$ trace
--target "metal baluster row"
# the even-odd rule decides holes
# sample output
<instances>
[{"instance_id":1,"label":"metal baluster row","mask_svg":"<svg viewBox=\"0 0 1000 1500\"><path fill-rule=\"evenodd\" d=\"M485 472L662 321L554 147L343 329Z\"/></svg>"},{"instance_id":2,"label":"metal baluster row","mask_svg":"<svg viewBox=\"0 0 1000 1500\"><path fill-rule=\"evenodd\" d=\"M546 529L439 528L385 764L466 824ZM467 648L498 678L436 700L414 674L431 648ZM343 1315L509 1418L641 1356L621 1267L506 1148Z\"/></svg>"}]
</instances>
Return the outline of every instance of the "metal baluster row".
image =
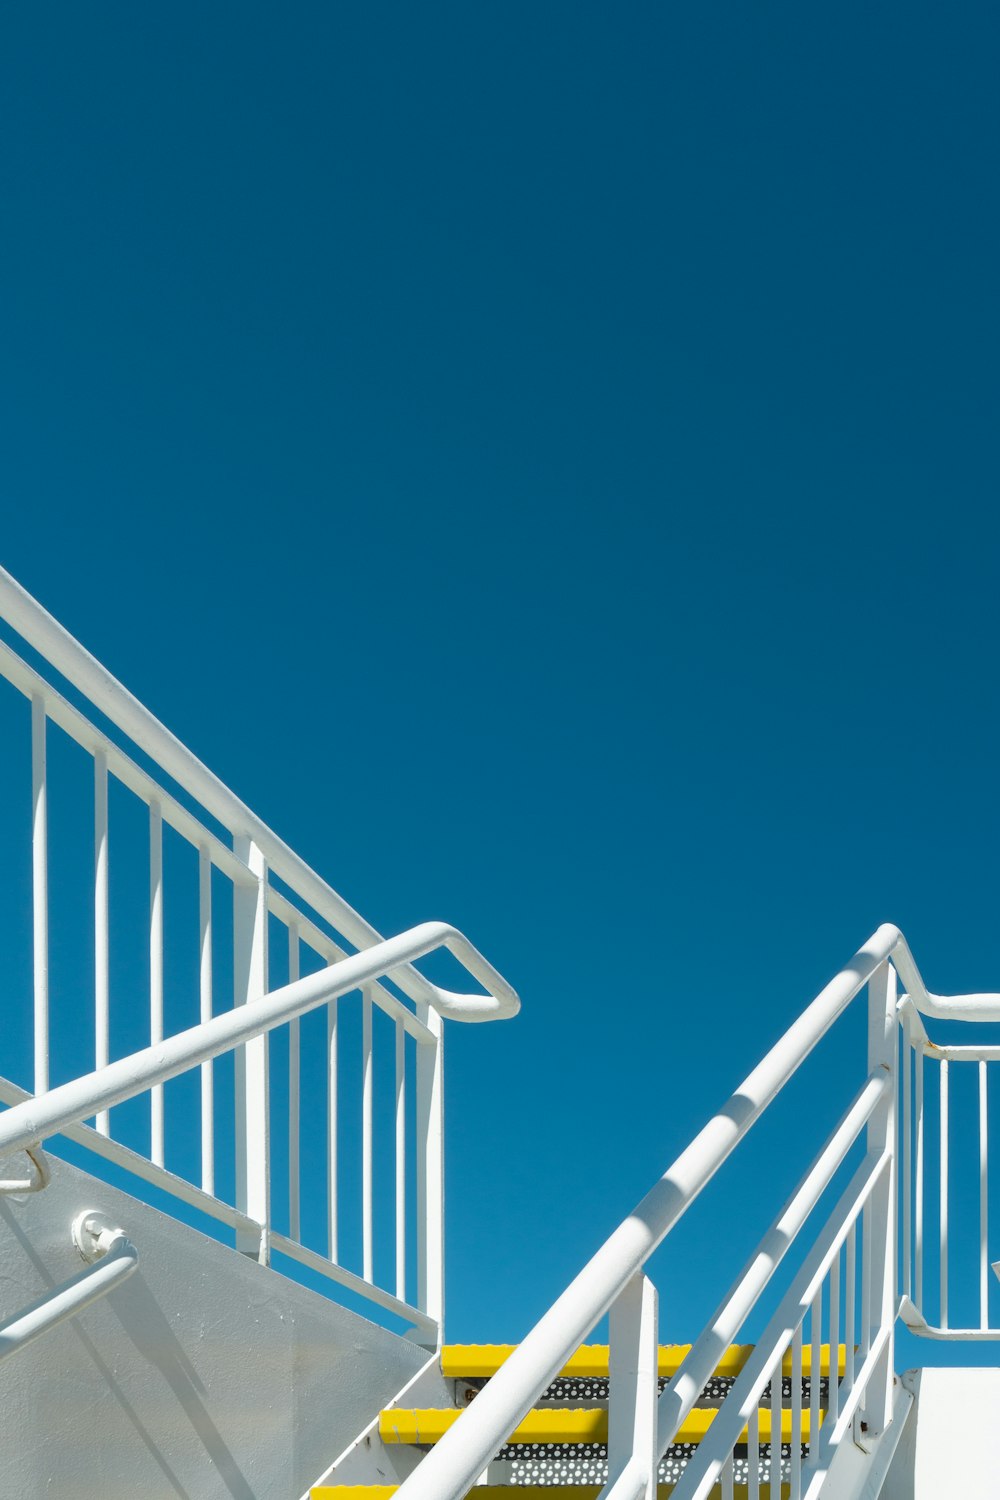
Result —
<instances>
[{"instance_id":1,"label":"metal baluster row","mask_svg":"<svg viewBox=\"0 0 1000 1500\"><path fill-rule=\"evenodd\" d=\"M361 1092L361 1222L363 1279L374 1284L374 1174L373 1128L374 1114L374 1044L373 1013L378 1003L371 989L362 991ZM394 1019L394 1084L393 1101L394 1177L393 1201L394 1221L395 1295L400 1302L406 1302L407 1219L407 1088L406 1027L397 1015ZM327 1075L328 1105L327 1166L327 1253L332 1264L339 1264L339 1187L340 1113L338 1003L335 999L327 1005ZM301 1242L302 1228L301 1147L301 1033L299 1021L289 1023L288 1082L288 1217L290 1238ZM288 925L288 981L299 978L301 970L300 947L302 940L298 926Z\"/></svg>"},{"instance_id":2,"label":"metal baluster row","mask_svg":"<svg viewBox=\"0 0 1000 1500\"><path fill-rule=\"evenodd\" d=\"M937 1120L938 1192L938 1327L947 1331L952 1323L949 1292L952 1230L951 1131L954 1089L963 1087L964 1068L954 1075L953 1065L975 1063L978 1125L974 1148L977 1153L978 1206L978 1331L990 1331L989 1188L989 1062L995 1060L996 1048L950 1048L944 1056L938 1048L930 1052L921 1026L907 1022L903 1040L901 1118L902 1171L901 1196L901 1287L924 1318L925 1225L927 1130L925 1111L925 1061L929 1054L938 1067L938 1116ZM963 1251L972 1234L969 1214L962 1203L959 1243Z\"/></svg>"},{"instance_id":3,"label":"metal baluster row","mask_svg":"<svg viewBox=\"0 0 1000 1500\"><path fill-rule=\"evenodd\" d=\"M267 921L269 886L266 864L248 838L234 838L232 852L72 708L35 678L25 689L31 706L33 1089L38 1096L51 1088L50 951L50 857L48 740L50 717L93 758L93 963L94 1066L99 1069L111 1062L110 781L121 782L147 811L149 1041L153 1046L165 1038L165 919L164 822L179 831L198 859L198 1019L203 1024L214 1017L216 999L213 969L213 870L222 870L231 884L234 902L234 1004L249 1003L267 989ZM416 1110L416 1193L418 1306L438 1320L443 1297L441 1155L442 1142L441 1019L422 1005L419 1021L377 982L362 992L361 1127L362 1183L361 1193L362 1279L373 1284L375 1260L375 1211L373 1011L377 1005L393 1020L395 1051L392 1126L394 1145L394 1296L407 1304L408 1107ZM235 1224L240 1247L267 1260L270 1231L270 1177L266 1037L240 1047L235 1055L237 1103ZM327 1251L331 1265L339 1263L338 1154L342 1100L338 1096L338 1001L327 1005L328 1120L327 1159ZM289 1237L302 1242L302 1091L300 1022L289 1025L288 1119ZM210 1059L198 1065L200 1093L199 1190L216 1203L215 1069ZM149 1165L164 1171L168 1144L164 1084L149 1087ZM317 930L306 916L288 925L289 981L300 975L299 945ZM112 1138L111 1111L104 1108L91 1122L111 1154L129 1149ZM414 1104L409 1104L407 1029L415 1042ZM245 1219L264 1224L264 1244L253 1248ZM329 938L325 961L337 961L345 953ZM221 1220L227 1220L226 1204L219 1204Z\"/></svg>"}]
</instances>

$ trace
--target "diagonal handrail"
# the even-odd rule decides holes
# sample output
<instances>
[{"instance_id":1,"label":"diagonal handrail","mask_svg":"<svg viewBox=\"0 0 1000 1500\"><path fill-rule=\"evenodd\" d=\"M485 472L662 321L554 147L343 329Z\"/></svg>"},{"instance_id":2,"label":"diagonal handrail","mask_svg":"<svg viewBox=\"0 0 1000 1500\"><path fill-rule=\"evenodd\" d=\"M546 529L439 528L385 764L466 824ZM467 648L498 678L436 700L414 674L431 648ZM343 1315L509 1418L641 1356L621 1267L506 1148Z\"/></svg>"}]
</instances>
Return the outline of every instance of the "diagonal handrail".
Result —
<instances>
[{"instance_id":1,"label":"diagonal handrail","mask_svg":"<svg viewBox=\"0 0 1000 1500\"><path fill-rule=\"evenodd\" d=\"M932 995L926 988L901 931L892 924L883 924L809 1005L631 1213L612 1234L508 1358L469 1407L400 1487L398 1500L456 1500L476 1481L504 1441L633 1277L641 1268L828 1030L885 962L892 959L918 1011L955 1018L1000 1019L1000 995L983 995L949 998Z\"/></svg>"},{"instance_id":2,"label":"diagonal handrail","mask_svg":"<svg viewBox=\"0 0 1000 1500\"><path fill-rule=\"evenodd\" d=\"M273 991L258 1000L215 1017L10 1108L0 1116L0 1155L32 1147L47 1137L160 1084L201 1063L225 1053L368 982L386 976L436 950L446 948L477 977L487 962L458 930L441 922L427 922ZM500 1011L503 1001L487 995L481 1002Z\"/></svg>"},{"instance_id":3,"label":"diagonal handrail","mask_svg":"<svg viewBox=\"0 0 1000 1500\"><path fill-rule=\"evenodd\" d=\"M295 852L106 669L4 569L0 567L0 616L169 776L234 835L249 838L264 855L272 871L335 926L353 944L364 951L385 941L380 933ZM414 1001L426 1003L453 1019L467 1021L503 1019L517 1014L520 1002L515 991L491 964L468 944L466 968L489 992L493 1004L480 996L455 993L432 983L409 963L401 964L394 976L396 984Z\"/></svg>"},{"instance_id":4,"label":"diagonal handrail","mask_svg":"<svg viewBox=\"0 0 1000 1500\"><path fill-rule=\"evenodd\" d=\"M100 1259L69 1280L53 1289L21 1312L0 1324L0 1361L19 1352L45 1333L88 1307L121 1285L137 1269L139 1258L136 1248L122 1230L114 1229L106 1238L100 1249Z\"/></svg>"}]
</instances>

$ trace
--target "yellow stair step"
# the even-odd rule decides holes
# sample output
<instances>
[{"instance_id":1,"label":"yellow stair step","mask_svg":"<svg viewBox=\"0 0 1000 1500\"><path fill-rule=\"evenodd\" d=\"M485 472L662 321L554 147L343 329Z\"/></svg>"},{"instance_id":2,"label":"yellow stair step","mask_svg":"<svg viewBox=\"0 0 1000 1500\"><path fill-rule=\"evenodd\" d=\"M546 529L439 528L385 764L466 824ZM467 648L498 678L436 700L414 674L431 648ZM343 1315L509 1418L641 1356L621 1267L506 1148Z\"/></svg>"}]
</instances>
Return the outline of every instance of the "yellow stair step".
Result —
<instances>
[{"instance_id":1,"label":"yellow stair step","mask_svg":"<svg viewBox=\"0 0 1000 1500\"><path fill-rule=\"evenodd\" d=\"M517 1345L447 1345L441 1351L442 1373L448 1378L487 1378L493 1375L514 1351ZM584 1345L572 1356L560 1373L563 1378L607 1377L609 1372L609 1350L607 1345ZM719 1377L734 1377L740 1373L753 1351L754 1345L732 1345L724 1353L716 1366L715 1375ZM690 1350L691 1345L662 1345L659 1349L658 1367L660 1377L672 1377ZM807 1379L812 1374L812 1347L807 1344L802 1349L802 1373ZM825 1377L830 1371L830 1345L821 1346L820 1374ZM845 1344L838 1345L838 1373L842 1375L845 1369ZM783 1374L791 1375L791 1353L783 1361Z\"/></svg>"},{"instance_id":2,"label":"yellow stair step","mask_svg":"<svg viewBox=\"0 0 1000 1500\"><path fill-rule=\"evenodd\" d=\"M468 1493L467 1500L597 1500L603 1486L596 1484L579 1485L513 1486L488 1485L475 1487ZM399 1487L391 1485L334 1485L314 1487L311 1493L311 1500L391 1500ZM674 1489L674 1484L662 1483L657 1488L658 1500L668 1500ZM748 1487L737 1484L734 1489L734 1500L748 1500ZM770 1483L762 1483L759 1488L760 1500L770 1500L772 1492ZM780 1485L781 1500L787 1500L791 1489L786 1482ZM720 1500L721 1488L717 1485L710 1493L710 1500Z\"/></svg>"},{"instance_id":3,"label":"yellow stair step","mask_svg":"<svg viewBox=\"0 0 1000 1500\"><path fill-rule=\"evenodd\" d=\"M601 1408L585 1409L543 1408L528 1412L507 1440L511 1443L548 1443L555 1444L606 1443L608 1438L608 1411ZM464 1413L453 1409L410 1409L394 1408L381 1412L378 1433L385 1444L434 1445ZM697 1443L702 1440L718 1413L716 1408L694 1408L676 1434L675 1443ZM762 1408L759 1413L760 1443L769 1444L771 1433L771 1411ZM792 1411L782 1410L781 1442L791 1442ZM810 1412L804 1409L799 1416L802 1442L809 1442ZM746 1428L738 1441L746 1442Z\"/></svg>"}]
</instances>

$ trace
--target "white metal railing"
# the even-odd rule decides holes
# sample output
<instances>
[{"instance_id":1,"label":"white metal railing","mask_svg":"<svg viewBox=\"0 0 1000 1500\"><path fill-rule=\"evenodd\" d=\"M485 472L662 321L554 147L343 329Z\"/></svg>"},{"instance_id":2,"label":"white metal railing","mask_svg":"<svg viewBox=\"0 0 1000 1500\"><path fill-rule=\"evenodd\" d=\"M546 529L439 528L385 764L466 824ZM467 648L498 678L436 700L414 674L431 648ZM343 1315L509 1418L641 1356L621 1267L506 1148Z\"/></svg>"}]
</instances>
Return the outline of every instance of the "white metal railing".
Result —
<instances>
[{"instance_id":1,"label":"white metal railing","mask_svg":"<svg viewBox=\"0 0 1000 1500\"><path fill-rule=\"evenodd\" d=\"M388 941L290 849L8 575L0 569L0 617L86 701L78 708L24 656L0 641L0 674L30 702L32 1066L24 1081L0 1077L0 1155L34 1145L56 1131L233 1229L239 1249L267 1263L275 1251L403 1319L423 1342L440 1338L443 1314L442 1019L497 1020L517 1013L519 998L505 979L460 933L442 924L426 924ZM52 1088L52 1052L71 1017L51 1000L52 888L79 878L79 867L53 864L51 735L55 730L89 756L93 830L91 893L93 1067ZM114 969L112 894L122 860L131 886L149 883L145 936L149 1046L112 1061ZM169 1035L166 994L171 949L164 926L176 923L165 840L176 838L196 874L197 1022ZM185 1072L198 1075L199 1170L195 1179L168 1168L178 1126L170 1118L164 1084ZM429 981L413 962L442 946L450 950L483 993L455 993ZM360 1252L353 1268L342 1244L345 1158L358 1149L361 1195L350 1216L360 1227ZM316 1067L305 1082L300 1019L320 1007L326 1014L322 1098L316 1098ZM148 1142L114 1138L111 1108L139 1095L148 1099ZM388 1116L394 1157L391 1205L383 1213L374 1148L377 1108ZM343 996L356 990L361 1019L360 1057L340 1046ZM235 1126L220 1112L214 1059L233 1053ZM116 825L116 799L123 795L145 815L143 848ZM374 1081L382 1044L391 1048L394 1081L390 1098L381 1102ZM282 1027L288 1067L280 1081L271 1075L268 1035ZM100 715L133 743L152 767L145 770L98 721ZM326 1205L322 1236L304 1220L321 1198ZM274 1159L276 1103L282 1116L283 1160ZM235 1182L231 1195L219 1186L219 1166L231 1163ZM80 963L72 1008L75 1027L85 987ZM316 1177L316 1135L324 1139L322 1181ZM379 1223L392 1230L387 1245L375 1240ZM309 1146L309 1177L303 1182L303 1144ZM274 1182L282 1182L284 1203L273 1203ZM416 1286L409 1284L409 1260L416 1265ZM123 1012L135 1015L133 989Z\"/></svg>"},{"instance_id":2,"label":"white metal railing","mask_svg":"<svg viewBox=\"0 0 1000 1500\"><path fill-rule=\"evenodd\" d=\"M903 1038L901 1106L901 1315L912 1331L932 1338L975 1341L1000 1339L1000 1327L991 1321L989 1301L990 1288L988 1163L990 1154L989 1081L991 1067L1000 1061L1000 1046L987 1044L940 1045L930 1040L916 1005L907 998L901 1007ZM975 1234L967 1233L967 1204L959 1240L960 1267L959 1288L975 1285L978 1296L972 1321L966 1315L973 1310L966 1300L956 1324L952 1318L949 1290L953 1278L951 1236L952 1114L964 1091L967 1111L977 1121L971 1162L959 1158L959 1166L972 1167L975 1177ZM925 1277L925 1263L930 1260L930 1275ZM928 1246L928 1230L934 1242Z\"/></svg>"},{"instance_id":3,"label":"white metal railing","mask_svg":"<svg viewBox=\"0 0 1000 1500\"><path fill-rule=\"evenodd\" d=\"M981 1270L983 1321L986 1317L986 1061L1000 1059L1000 1048L937 1048L927 1041L919 1014L969 1021L1000 1021L1000 995L947 998L928 993L899 929L883 925L810 1005L572 1282L398 1491L401 1500L460 1500L601 1317L610 1312L608 1479L600 1500L655 1500L658 1467L727 1347L737 1337L824 1193L864 1132L865 1153L676 1486L674 1500L704 1500L719 1484L723 1498L734 1494L737 1449L745 1446L748 1493L757 1494L763 1477L787 1484L790 1500L816 1500L844 1435L870 1451L892 1422L894 1323L900 1308L917 1330L948 1337L946 1307L940 1328L931 1330L901 1288L897 1265L897 1165L902 1134L904 1221L911 1210L910 1084L905 1082L901 1123L897 1118L899 1027L902 1019L906 1047L940 1059L942 1069L940 1264L942 1288L947 1289L947 1066L957 1058L977 1062L980 1082ZM859 993L868 987L868 1068L866 1081L819 1155L660 1396L656 1396L657 1298L644 1270L646 1263L743 1137ZM915 1240L904 1235L903 1281L921 1301L921 1208L917 1204ZM916 1155L922 1153L922 1105L917 1072ZM829 1349L830 1376L821 1407L822 1349ZM792 1400L783 1412L782 1375L791 1377ZM810 1380L807 1410L800 1398L805 1370ZM790 1459L782 1472L781 1443L790 1444ZM897 974L909 992L899 1005Z\"/></svg>"}]
</instances>

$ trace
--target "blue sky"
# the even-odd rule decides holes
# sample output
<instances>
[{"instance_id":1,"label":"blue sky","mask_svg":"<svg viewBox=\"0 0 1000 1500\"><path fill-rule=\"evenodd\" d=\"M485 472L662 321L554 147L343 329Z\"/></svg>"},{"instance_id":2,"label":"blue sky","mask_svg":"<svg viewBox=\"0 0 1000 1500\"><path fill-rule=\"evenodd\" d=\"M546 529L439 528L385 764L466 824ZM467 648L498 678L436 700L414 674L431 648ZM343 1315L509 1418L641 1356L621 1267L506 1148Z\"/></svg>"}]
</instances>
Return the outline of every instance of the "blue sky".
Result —
<instances>
[{"instance_id":1,"label":"blue sky","mask_svg":"<svg viewBox=\"0 0 1000 1500\"><path fill-rule=\"evenodd\" d=\"M437 917L461 926L521 989L525 1009L514 1024L449 1031L449 1306L456 1338L520 1335L756 1058L882 919L902 925L933 989L1000 987L996 941L997 749L998 24L990 7L509 6L176 7L155 16L120 6L9 14L0 51L2 561L233 788L386 932ZM706 1264L723 1277L738 1266L781 1160L805 1161L839 1111L836 1078L862 1062L854 1034L834 1046L824 1081L706 1208L662 1292L667 1336L690 1336L705 1305Z\"/></svg>"}]
</instances>

